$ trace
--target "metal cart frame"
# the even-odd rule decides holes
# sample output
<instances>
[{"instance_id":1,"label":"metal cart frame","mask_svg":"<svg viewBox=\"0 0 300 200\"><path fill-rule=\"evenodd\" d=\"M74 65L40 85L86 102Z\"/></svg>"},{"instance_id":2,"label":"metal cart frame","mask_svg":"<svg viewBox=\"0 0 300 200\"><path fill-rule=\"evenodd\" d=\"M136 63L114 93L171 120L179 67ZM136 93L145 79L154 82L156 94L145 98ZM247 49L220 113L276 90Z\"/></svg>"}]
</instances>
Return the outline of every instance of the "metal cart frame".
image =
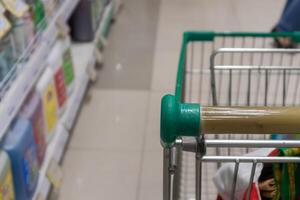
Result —
<instances>
[{"instance_id":1,"label":"metal cart frame","mask_svg":"<svg viewBox=\"0 0 300 200\"><path fill-rule=\"evenodd\" d=\"M203 111L206 105L213 109L220 105L229 106L225 109L230 109L230 106L238 106L242 111L250 106L271 106L276 110L276 106L298 106L298 90L300 62L294 60L295 55L300 54L300 49L273 49L269 47L267 41L279 37L290 37L296 42L300 42L300 33L296 32L292 33L227 33L205 32L184 32L176 83L175 95L165 95L162 100L161 107L161 143L164 148L163 189L163 200L185 199L180 193L183 165L184 152L195 152L195 192L193 199L207 199L201 190L203 185L202 178L202 169L203 163L216 163L219 168L220 163L229 162L235 163L231 199L234 199L236 180L240 163L252 163L251 175L246 199L250 199L250 192L257 163L300 163L300 157L252 157L232 154L222 155L219 149L224 148L232 149L237 148L261 148L300 147L300 140L265 140L266 134L277 133L289 134L300 133L300 127L285 131L283 129L290 126L293 122L281 123L279 129L274 128L273 132L268 132L258 129L259 138L251 138L247 137L254 131L244 129L240 131L234 123L227 131L208 129L204 126L206 116ZM189 55L188 45L191 45L192 53L194 49L193 42L202 44L198 50L202 51L198 64L199 68L194 68L194 54ZM207 93L205 101L200 93L197 100L193 100L194 83L193 78L194 74L199 74L198 81L198 91ZM281 101L276 98L271 104L269 95L271 78L275 80L275 96L282 96ZM234 76L246 82L243 86L247 89L241 90L243 84L234 84ZM243 90L243 101L234 103L234 98L240 95ZM208 76L210 83L210 88L206 90L203 85ZM291 108L298 113L295 117L300 120L300 107ZM215 155L207 155L208 148L214 148ZM287 102L287 96L296 92L292 101ZM290 116L285 113L280 113L281 120ZM207 47L208 42L210 47L207 57L204 52ZM250 127L254 124L248 120L243 121ZM216 38L223 38L217 45ZM278 54L278 63L273 62ZM288 90L293 83L293 92ZM268 57L269 65L263 60ZM223 123L230 123L234 122L229 120ZM222 82L226 76L226 83ZM226 90L221 87L228 86ZM202 102L205 106L199 106ZM256 81L255 90L253 85ZM257 78L255 82L252 77ZM239 89L234 89L234 85ZM243 117L238 114L238 118ZM248 61L247 65L244 60ZM251 97L252 93L255 97Z\"/></svg>"}]
</instances>

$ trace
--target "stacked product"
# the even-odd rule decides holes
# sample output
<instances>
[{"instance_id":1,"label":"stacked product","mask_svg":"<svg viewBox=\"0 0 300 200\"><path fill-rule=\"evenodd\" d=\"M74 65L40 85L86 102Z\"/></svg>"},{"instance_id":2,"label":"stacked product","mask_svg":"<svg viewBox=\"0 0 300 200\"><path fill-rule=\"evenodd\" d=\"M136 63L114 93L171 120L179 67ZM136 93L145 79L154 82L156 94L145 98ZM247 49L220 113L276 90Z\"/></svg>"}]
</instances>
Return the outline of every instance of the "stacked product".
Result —
<instances>
[{"instance_id":1,"label":"stacked product","mask_svg":"<svg viewBox=\"0 0 300 200\"><path fill-rule=\"evenodd\" d=\"M58 41L60 47L63 63L64 77L65 85L67 89L67 93L69 97L70 96L73 90L74 86L74 80L75 76L73 66L73 64L71 52L71 46L70 37L66 37L59 40Z\"/></svg>"},{"instance_id":2,"label":"stacked product","mask_svg":"<svg viewBox=\"0 0 300 200\"><path fill-rule=\"evenodd\" d=\"M10 160L6 152L2 151L0 151L0 199L6 200L7 199L11 200L15 199L13 177L12 175L11 164Z\"/></svg>"},{"instance_id":3,"label":"stacked product","mask_svg":"<svg viewBox=\"0 0 300 200\"><path fill-rule=\"evenodd\" d=\"M58 110L57 97L54 80L53 77L53 71L49 68L48 67L42 76L36 87L37 92L40 94L42 100L42 104L45 122L45 127L46 139L47 143L49 143L53 135L58 119Z\"/></svg>"},{"instance_id":4,"label":"stacked product","mask_svg":"<svg viewBox=\"0 0 300 200\"><path fill-rule=\"evenodd\" d=\"M12 28L11 32L13 37L14 48L15 54L15 59L19 58L19 57L25 49L34 36L34 31L33 20L30 15L29 10L29 6L25 3L21 1L16 5L16 1L3 0L3 4L6 10L5 14L11 23L12 24Z\"/></svg>"},{"instance_id":5,"label":"stacked product","mask_svg":"<svg viewBox=\"0 0 300 200\"><path fill-rule=\"evenodd\" d=\"M32 124L28 120L21 118L17 118L9 131L3 141L2 147L7 153L10 157L13 175L13 179L15 191L15 196L17 200L30 200L34 193L37 184L39 172L39 168L36 147L35 140L34 140Z\"/></svg>"},{"instance_id":6,"label":"stacked product","mask_svg":"<svg viewBox=\"0 0 300 200\"><path fill-rule=\"evenodd\" d=\"M45 15L44 7L42 1L40 0L26 0L26 1L30 8L30 13L33 19L35 30L38 31L44 30L46 26Z\"/></svg>"},{"instance_id":7,"label":"stacked product","mask_svg":"<svg viewBox=\"0 0 300 200\"><path fill-rule=\"evenodd\" d=\"M7 199L28 200L32 199L34 193L37 185L39 174L39 170L43 163L48 142L50 143L61 114L69 96L73 90L74 78L73 64L70 52L70 38L65 38L57 41L52 50L49 56L48 62L48 66L38 83L35 91L32 91L25 101L21 109L19 114L1 142L1 148L5 151L0 153L0 199Z\"/></svg>"},{"instance_id":8,"label":"stacked product","mask_svg":"<svg viewBox=\"0 0 300 200\"><path fill-rule=\"evenodd\" d=\"M7 81L8 78L6 78L7 74L11 74L9 77L13 76L16 71L14 64L19 59L21 55L33 40L36 34L40 29L45 27L44 18L44 8L41 0L29 0L25 1L3 0L0 3L0 25L1 23L0 32L0 81ZM1 87L1 94L3 92Z\"/></svg>"},{"instance_id":9,"label":"stacked product","mask_svg":"<svg viewBox=\"0 0 300 200\"><path fill-rule=\"evenodd\" d=\"M64 111L67 98L67 94L66 87L64 80L63 59L62 61L61 47L59 43L57 42L54 46L48 58L47 62L51 71L52 71L55 87L58 106L58 113L60 116L63 112Z\"/></svg>"},{"instance_id":10,"label":"stacked product","mask_svg":"<svg viewBox=\"0 0 300 200\"><path fill-rule=\"evenodd\" d=\"M10 32L11 28L11 24L8 20L6 16L6 11L3 5L0 2L0 24L3 24L0 28L0 80L2 81L6 76L9 72L14 62L13 57L13 45L12 36Z\"/></svg>"},{"instance_id":11,"label":"stacked product","mask_svg":"<svg viewBox=\"0 0 300 200\"><path fill-rule=\"evenodd\" d=\"M33 130L33 134L37 149L37 156L39 163L40 167L41 166L43 161L46 149L45 134L45 124L43 115L42 102L39 94L35 92L32 92L27 98L22 108L21 107L20 117L21 117L31 122Z\"/></svg>"}]
</instances>

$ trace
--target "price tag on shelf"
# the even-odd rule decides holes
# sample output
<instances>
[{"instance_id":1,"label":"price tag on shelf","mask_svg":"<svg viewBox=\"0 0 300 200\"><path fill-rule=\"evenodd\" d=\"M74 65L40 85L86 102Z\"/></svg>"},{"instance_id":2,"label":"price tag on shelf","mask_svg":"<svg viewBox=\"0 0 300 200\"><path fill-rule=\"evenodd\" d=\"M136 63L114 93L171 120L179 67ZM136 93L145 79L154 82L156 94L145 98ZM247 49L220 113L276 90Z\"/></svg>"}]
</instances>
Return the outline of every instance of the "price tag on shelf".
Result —
<instances>
[{"instance_id":1,"label":"price tag on shelf","mask_svg":"<svg viewBox=\"0 0 300 200\"><path fill-rule=\"evenodd\" d=\"M64 20L62 16L58 17L58 18L56 22L56 24L59 34L59 36L63 38L67 37L69 35L70 29L69 27Z\"/></svg>"},{"instance_id":2,"label":"price tag on shelf","mask_svg":"<svg viewBox=\"0 0 300 200\"><path fill-rule=\"evenodd\" d=\"M60 188L61 186L63 175L62 169L61 167L56 160L52 159L49 164L47 171L47 177L52 185L55 187L53 188Z\"/></svg>"},{"instance_id":3,"label":"price tag on shelf","mask_svg":"<svg viewBox=\"0 0 300 200\"><path fill-rule=\"evenodd\" d=\"M27 11L29 10L29 6L24 2L21 0L2 0L3 3L7 10L14 15L14 16L19 18L24 16Z\"/></svg>"}]
</instances>

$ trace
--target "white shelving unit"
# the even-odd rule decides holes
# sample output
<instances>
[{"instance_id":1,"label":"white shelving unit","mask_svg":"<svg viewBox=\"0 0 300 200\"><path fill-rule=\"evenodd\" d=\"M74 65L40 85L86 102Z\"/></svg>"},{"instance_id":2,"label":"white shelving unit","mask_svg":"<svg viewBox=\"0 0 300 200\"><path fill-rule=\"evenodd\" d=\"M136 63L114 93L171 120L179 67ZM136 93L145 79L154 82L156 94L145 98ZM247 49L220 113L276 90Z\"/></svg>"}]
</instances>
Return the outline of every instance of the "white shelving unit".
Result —
<instances>
[{"instance_id":1,"label":"white shelving unit","mask_svg":"<svg viewBox=\"0 0 300 200\"><path fill-rule=\"evenodd\" d=\"M35 194L33 198L35 200L39 197L46 199L48 195L51 188L51 185L47 177L47 171L50 163L52 159L58 162L61 160L66 145L69 137L69 132L73 126L82 101L90 79L89 70L94 70L96 63L96 57L95 52L98 51L97 45L99 41L105 43L105 34L115 12L114 6L117 1L112 1L106 8L104 12L102 20L97 31L96 32L94 41L88 43L84 43L72 44L71 50L74 64L75 82L74 90L68 100L67 103L66 109L58 124L53 138L48 146L45 159L42 166L40 170L40 174L37 189Z\"/></svg>"},{"instance_id":2,"label":"white shelving unit","mask_svg":"<svg viewBox=\"0 0 300 200\"><path fill-rule=\"evenodd\" d=\"M57 23L58 20L62 20L66 21L70 16L75 7L80 0L67 0L63 2L63 3L42 35L42 38L38 44L37 44L34 52L31 56L28 62L23 65L25 66L19 67L23 70L19 74L16 79L11 86L0 103L0 139L3 137L11 123L17 114L26 97L44 70L46 66L45 59L50 51L51 47L54 43L58 34Z\"/></svg>"},{"instance_id":3,"label":"white shelving unit","mask_svg":"<svg viewBox=\"0 0 300 200\"><path fill-rule=\"evenodd\" d=\"M95 65L97 61L101 62L99 55L101 55L97 47L100 41L104 47L106 43L105 36L112 20L120 4L120 0L112 0L110 4L106 6L98 29L95 34L96 36L94 41L88 43L72 44L71 49L73 58L75 78L74 89L67 102L66 109L63 115L60 119L57 126L53 137L47 148L45 157L39 173L39 178L37 188L32 200L46 199L51 188L51 184L47 176L47 172L52 159L58 163L62 158L64 150L70 135L69 133L73 126L86 90L91 76L91 71L95 71ZM42 34L39 42L35 44L35 49L29 59L23 66L19 66L20 70L17 77L11 85L9 89L0 103L0 141L7 131L12 121L16 116L25 99L44 71L47 66L45 61L59 33L57 22L62 20L66 22L79 2L79 0L65 0L55 14L45 30Z\"/></svg>"},{"instance_id":4,"label":"white shelving unit","mask_svg":"<svg viewBox=\"0 0 300 200\"><path fill-rule=\"evenodd\" d=\"M97 61L96 60L97 45L99 41L105 43L104 35L109 27L109 24L114 14L114 7L115 1L111 1L104 11L102 19L98 29L95 34L95 38L93 42L73 44L72 47L72 54L74 63L75 73L75 88L74 95L72 95L68 101L67 108L62 118L62 122L67 130L71 129L75 119L82 99L89 81L90 71L94 71L94 68Z\"/></svg>"},{"instance_id":5,"label":"white shelving unit","mask_svg":"<svg viewBox=\"0 0 300 200\"><path fill-rule=\"evenodd\" d=\"M91 65L95 65L92 51L87 51L79 45L72 45L72 53L74 64L75 82L74 89L72 93L67 102L66 109L56 128L53 138L47 148L46 155L42 166L40 170L40 174L37 189L35 194L33 198L35 200L39 196L46 199L50 190L51 185L47 177L47 171L50 163L53 158L57 163L61 160L66 145L69 137L69 132L73 125L77 114L79 110L82 101L87 87L88 86L89 78L86 71L87 67Z\"/></svg>"}]
</instances>

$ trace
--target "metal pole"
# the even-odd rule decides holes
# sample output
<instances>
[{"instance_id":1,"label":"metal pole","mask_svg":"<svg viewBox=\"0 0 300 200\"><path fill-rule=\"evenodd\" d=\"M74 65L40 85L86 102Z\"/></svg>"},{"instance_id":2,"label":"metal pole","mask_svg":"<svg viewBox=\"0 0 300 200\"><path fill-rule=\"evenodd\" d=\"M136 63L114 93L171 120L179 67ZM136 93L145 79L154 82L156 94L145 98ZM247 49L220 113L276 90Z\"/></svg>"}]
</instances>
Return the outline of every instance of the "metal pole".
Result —
<instances>
[{"instance_id":1,"label":"metal pole","mask_svg":"<svg viewBox=\"0 0 300 200\"><path fill-rule=\"evenodd\" d=\"M201 200L202 188L202 158L205 154L206 153L205 140L204 135L202 135L198 138L197 139L197 144L196 161L196 185L195 183L196 189L196 200Z\"/></svg>"},{"instance_id":2,"label":"metal pole","mask_svg":"<svg viewBox=\"0 0 300 200\"><path fill-rule=\"evenodd\" d=\"M163 157L163 200L171 200L170 197L171 191L170 182L171 182L169 174L170 173L169 170L170 152L170 148L164 148Z\"/></svg>"},{"instance_id":3,"label":"metal pole","mask_svg":"<svg viewBox=\"0 0 300 200\"><path fill-rule=\"evenodd\" d=\"M233 182L231 194L231 198L229 199L234 200L235 193L237 180L238 173L239 167L239 160L237 159L235 163L234 174L233 178Z\"/></svg>"},{"instance_id":4,"label":"metal pole","mask_svg":"<svg viewBox=\"0 0 300 200\"><path fill-rule=\"evenodd\" d=\"M169 148L164 148L164 158L163 163L164 161L163 170L163 199L166 200L174 200L175 198L174 196L175 192L174 190L176 185L175 178L176 173L177 169L177 147L174 146Z\"/></svg>"},{"instance_id":5,"label":"metal pole","mask_svg":"<svg viewBox=\"0 0 300 200\"><path fill-rule=\"evenodd\" d=\"M201 193L202 181L201 183L202 175L202 161L201 163L202 158L201 158L202 156L200 152L197 152L196 155L196 200L201 200Z\"/></svg>"}]
</instances>

